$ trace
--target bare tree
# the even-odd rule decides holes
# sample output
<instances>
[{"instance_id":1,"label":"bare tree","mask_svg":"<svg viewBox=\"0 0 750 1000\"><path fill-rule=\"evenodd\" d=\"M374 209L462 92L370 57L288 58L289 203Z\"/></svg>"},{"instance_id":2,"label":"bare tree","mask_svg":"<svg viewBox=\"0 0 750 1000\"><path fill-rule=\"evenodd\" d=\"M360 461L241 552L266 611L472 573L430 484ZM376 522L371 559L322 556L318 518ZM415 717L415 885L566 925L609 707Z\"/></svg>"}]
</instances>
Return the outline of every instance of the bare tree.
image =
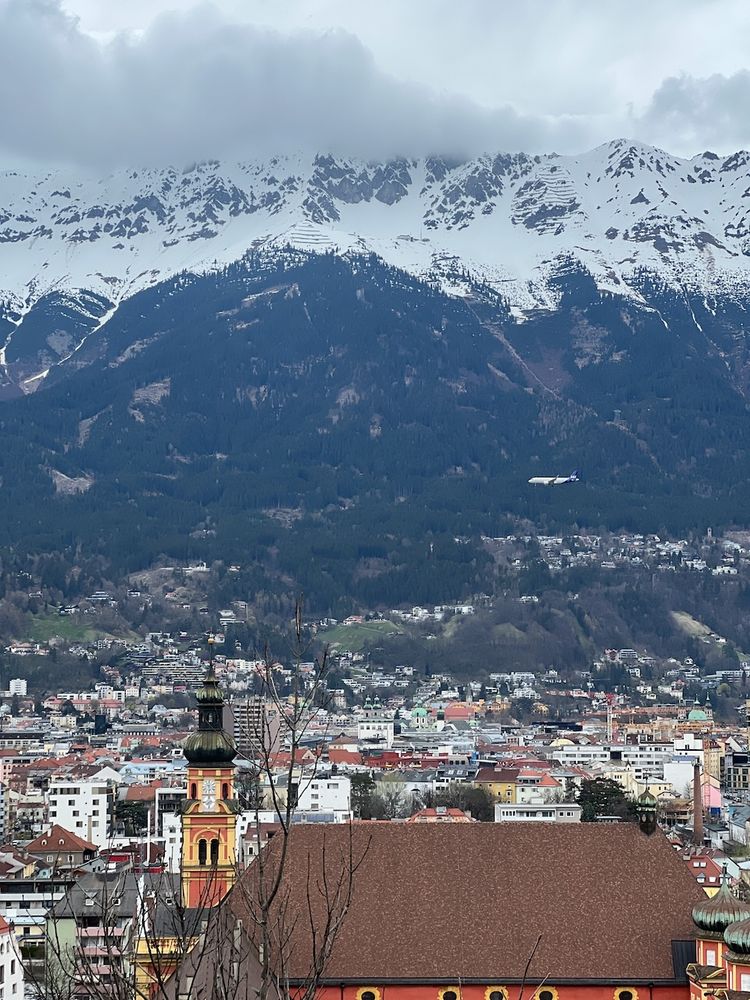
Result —
<instances>
[{"instance_id":1,"label":"bare tree","mask_svg":"<svg viewBox=\"0 0 750 1000\"><path fill-rule=\"evenodd\" d=\"M279 829L268 849L259 851L251 873L234 889L237 900L250 922L248 930L257 947L259 962L258 1000L289 997L306 1000L314 995L339 931L351 903L355 875L367 852L369 842L355 852L350 820L348 831L348 848L334 876L329 871L326 836L322 835L319 858L307 857L305 890L306 914L302 914L291 905L291 890L286 877L295 811L301 794L318 775L320 759L319 753L306 771L301 767L301 749L308 744L313 722L331 704L326 685L330 666L328 646L302 670L311 647L303 632L301 599L296 602L290 658L292 662L291 691L285 698L279 686L277 664L268 646L263 650L261 686L264 708L256 718L256 732L251 734L259 773L267 784L270 803ZM302 986L290 991L288 969L292 942L304 923L312 941L309 968L305 970ZM260 809L256 809L254 818L257 843L261 841ZM286 762L280 770L278 747L282 747Z\"/></svg>"},{"instance_id":2,"label":"bare tree","mask_svg":"<svg viewBox=\"0 0 750 1000\"><path fill-rule=\"evenodd\" d=\"M264 784L278 833L246 871L236 870L234 889L216 906L210 877L197 906L187 907L182 899L180 875L119 873L120 882L102 877L89 919L79 918L75 900L83 889L79 882L50 913L45 975L33 977L39 1000L261 1000L312 1000L352 900L355 877L369 849L369 836L355 838L351 823L336 836L333 851L330 836L323 830L314 851L309 849L302 862L304 905L300 906L300 857L295 853L293 873L289 864L294 818L300 796L319 771L319 753L304 772L301 763L302 750L311 740L313 723L327 704L326 680L329 662L327 649L303 669L310 648L303 635L301 601L296 605L291 650L292 674L289 695L281 685L279 666L267 646L262 659L262 709L252 722L252 781ZM294 942L304 937L308 944L306 967L295 967L295 986L291 986L290 962ZM255 788L253 795L252 821L258 845L261 841L262 804ZM97 934L88 933L82 922L96 928Z\"/></svg>"}]
</instances>

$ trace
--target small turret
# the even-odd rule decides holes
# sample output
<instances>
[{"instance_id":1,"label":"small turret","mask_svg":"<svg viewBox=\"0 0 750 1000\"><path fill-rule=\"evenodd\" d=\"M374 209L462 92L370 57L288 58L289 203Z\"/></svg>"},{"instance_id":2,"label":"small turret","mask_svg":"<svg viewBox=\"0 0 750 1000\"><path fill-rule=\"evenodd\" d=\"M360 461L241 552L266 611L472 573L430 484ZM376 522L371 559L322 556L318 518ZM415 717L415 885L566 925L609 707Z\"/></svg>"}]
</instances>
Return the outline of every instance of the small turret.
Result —
<instances>
[{"instance_id":1,"label":"small turret","mask_svg":"<svg viewBox=\"0 0 750 1000\"><path fill-rule=\"evenodd\" d=\"M638 798L636 802L639 824L641 831L645 834L649 836L655 832L657 828L657 801L647 788Z\"/></svg>"}]
</instances>

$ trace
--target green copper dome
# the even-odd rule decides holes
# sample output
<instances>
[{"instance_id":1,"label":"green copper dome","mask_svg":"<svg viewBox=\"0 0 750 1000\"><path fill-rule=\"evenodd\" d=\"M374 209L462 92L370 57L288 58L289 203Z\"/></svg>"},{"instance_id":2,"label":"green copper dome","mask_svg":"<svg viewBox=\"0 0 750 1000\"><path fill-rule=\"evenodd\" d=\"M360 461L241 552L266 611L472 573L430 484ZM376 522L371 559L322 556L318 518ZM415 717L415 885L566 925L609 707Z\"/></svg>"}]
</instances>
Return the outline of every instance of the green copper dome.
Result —
<instances>
[{"instance_id":1,"label":"green copper dome","mask_svg":"<svg viewBox=\"0 0 750 1000\"><path fill-rule=\"evenodd\" d=\"M720 936L732 925L740 926L739 921L743 925L748 922L748 939L750 943L750 906L733 895L726 881L724 881L718 893L695 906L692 911L692 919L700 930Z\"/></svg>"},{"instance_id":2,"label":"green copper dome","mask_svg":"<svg viewBox=\"0 0 750 1000\"><path fill-rule=\"evenodd\" d=\"M236 755L236 749L233 739L223 730L223 697L211 662L203 683L196 696L198 703L198 729L183 742L183 753L190 765L225 767L232 764Z\"/></svg>"},{"instance_id":3,"label":"green copper dome","mask_svg":"<svg viewBox=\"0 0 750 1000\"><path fill-rule=\"evenodd\" d=\"M734 954L742 956L746 956L750 955L750 916L732 924L724 931L724 940Z\"/></svg>"}]
</instances>

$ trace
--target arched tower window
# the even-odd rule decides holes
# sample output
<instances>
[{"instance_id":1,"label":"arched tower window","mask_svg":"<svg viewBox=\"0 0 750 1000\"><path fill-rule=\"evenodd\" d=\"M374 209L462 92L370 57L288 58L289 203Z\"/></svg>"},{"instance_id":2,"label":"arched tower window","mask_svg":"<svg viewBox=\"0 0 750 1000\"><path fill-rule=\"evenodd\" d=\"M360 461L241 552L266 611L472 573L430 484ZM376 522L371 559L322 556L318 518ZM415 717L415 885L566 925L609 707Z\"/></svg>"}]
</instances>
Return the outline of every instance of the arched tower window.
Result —
<instances>
[{"instance_id":1,"label":"arched tower window","mask_svg":"<svg viewBox=\"0 0 750 1000\"><path fill-rule=\"evenodd\" d=\"M229 783L225 782L222 785L222 798L227 801L230 797L229 790Z\"/></svg>"},{"instance_id":2,"label":"arched tower window","mask_svg":"<svg viewBox=\"0 0 750 1000\"><path fill-rule=\"evenodd\" d=\"M198 845L198 857L200 865L206 865L207 861L207 843L205 839L200 839Z\"/></svg>"},{"instance_id":3,"label":"arched tower window","mask_svg":"<svg viewBox=\"0 0 750 1000\"><path fill-rule=\"evenodd\" d=\"M190 798L193 800L197 799L197 783L193 782L190 787Z\"/></svg>"},{"instance_id":4,"label":"arched tower window","mask_svg":"<svg viewBox=\"0 0 750 1000\"><path fill-rule=\"evenodd\" d=\"M211 865L217 865L219 861L219 839L211 839Z\"/></svg>"}]
</instances>

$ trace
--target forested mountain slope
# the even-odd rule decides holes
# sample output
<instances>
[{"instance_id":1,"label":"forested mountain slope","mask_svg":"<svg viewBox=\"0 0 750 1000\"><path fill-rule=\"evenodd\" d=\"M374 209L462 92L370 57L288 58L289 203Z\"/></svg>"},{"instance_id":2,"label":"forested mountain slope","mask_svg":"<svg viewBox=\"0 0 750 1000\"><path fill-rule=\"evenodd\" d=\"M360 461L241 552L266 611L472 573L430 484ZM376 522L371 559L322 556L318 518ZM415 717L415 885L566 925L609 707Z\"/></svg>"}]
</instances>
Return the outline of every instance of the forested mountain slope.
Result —
<instances>
[{"instance_id":1,"label":"forested mountain slope","mask_svg":"<svg viewBox=\"0 0 750 1000\"><path fill-rule=\"evenodd\" d=\"M524 523L551 528L576 524L678 532L749 519L750 427L746 398L746 351L741 306L727 301L710 309L695 297L654 284L645 303L603 291L579 265L560 270L552 282L557 309L528 312L520 324L496 289L468 276L463 297L413 277L374 256L264 249L206 275L181 274L129 297L77 353L75 367L50 370L42 391L2 404L0 547L19 553L61 550L71 562L83 554L102 554L114 577L158 560L219 559L246 567L248 589L300 588L321 608L330 607L344 594L365 604L439 600L492 587L493 566L480 541ZM526 486L529 475L584 469L583 483L550 491Z\"/></svg>"}]
</instances>

